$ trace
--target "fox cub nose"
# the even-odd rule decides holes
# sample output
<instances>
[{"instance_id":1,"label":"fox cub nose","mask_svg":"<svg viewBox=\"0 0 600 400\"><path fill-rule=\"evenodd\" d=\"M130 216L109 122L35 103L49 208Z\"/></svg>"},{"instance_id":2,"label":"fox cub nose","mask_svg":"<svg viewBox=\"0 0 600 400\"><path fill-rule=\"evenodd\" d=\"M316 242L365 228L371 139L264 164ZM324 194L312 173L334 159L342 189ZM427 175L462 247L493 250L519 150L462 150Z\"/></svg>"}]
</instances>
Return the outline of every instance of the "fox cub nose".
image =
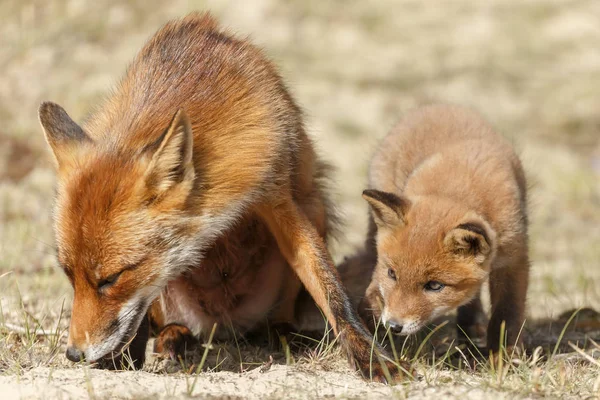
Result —
<instances>
[{"instance_id":1,"label":"fox cub nose","mask_svg":"<svg viewBox=\"0 0 600 400\"><path fill-rule=\"evenodd\" d=\"M399 324L394 320L390 320L389 322L388 320L388 325L393 334L399 334L402 332L403 328L403 326Z\"/></svg>"},{"instance_id":2,"label":"fox cub nose","mask_svg":"<svg viewBox=\"0 0 600 400\"><path fill-rule=\"evenodd\" d=\"M84 353L72 346L68 347L66 351L66 355L67 359L73 362L79 362L84 360Z\"/></svg>"}]
</instances>

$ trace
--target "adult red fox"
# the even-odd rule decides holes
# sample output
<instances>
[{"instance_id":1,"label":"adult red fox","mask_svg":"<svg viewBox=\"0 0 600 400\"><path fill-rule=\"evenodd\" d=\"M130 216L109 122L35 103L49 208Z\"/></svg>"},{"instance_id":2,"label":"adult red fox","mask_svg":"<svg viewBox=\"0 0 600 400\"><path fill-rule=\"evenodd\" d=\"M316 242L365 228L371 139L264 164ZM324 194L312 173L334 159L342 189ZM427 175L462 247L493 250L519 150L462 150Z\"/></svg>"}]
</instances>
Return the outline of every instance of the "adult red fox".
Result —
<instances>
[{"instance_id":1,"label":"adult red fox","mask_svg":"<svg viewBox=\"0 0 600 400\"><path fill-rule=\"evenodd\" d=\"M327 168L317 157L312 144L304 129L301 113L272 65L254 45L223 32L209 15L193 14L165 25L148 42L134 60L118 87L80 128L59 105L47 102L40 106L39 117L56 161L58 179L55 218L55 228L59 261L75 290L67 351L68 359L95 361L113 357L130 341L140 366L147 337L146 314L160 331L158 348L178 349L176 341L212 328L213 321L247 330L266 318L284 322L293 321L294 300L303 284L339 335L349 357L364 375L383 381L385 368L372 357L372 338L351 306L324 244L332 217L324 185ZM385 360L394 377L400 374L390 361ZM386 359L382 349L377 347L375 353Z\"/></svg>"},{"instance_id":2,"label":"adult red fox","mask_svg":"<svg viewBox=\"0 0 600 400\"><path fill-rule=\"evenodd\" d=\"M516 344L523 324L529 271L526 199L526 181L520 161L509 143L494 132L480 116L471 110L455 106L435 105L415 110L404 117L382 142L372 160L369 173L369 188L362 195L370 203L371 213L367 250L376 266L366 293L367 308L372 308L385 325L400 334L413 334L435 317L458 307L458 326L471 337L485 333L485 317L480 299L480 287L489 277L492 311L487 331L488 346L495 352L499 347L502 320L506 323L506 344ZM369 271L368 262L362 265Z\"/></svg>"}]
</instances>

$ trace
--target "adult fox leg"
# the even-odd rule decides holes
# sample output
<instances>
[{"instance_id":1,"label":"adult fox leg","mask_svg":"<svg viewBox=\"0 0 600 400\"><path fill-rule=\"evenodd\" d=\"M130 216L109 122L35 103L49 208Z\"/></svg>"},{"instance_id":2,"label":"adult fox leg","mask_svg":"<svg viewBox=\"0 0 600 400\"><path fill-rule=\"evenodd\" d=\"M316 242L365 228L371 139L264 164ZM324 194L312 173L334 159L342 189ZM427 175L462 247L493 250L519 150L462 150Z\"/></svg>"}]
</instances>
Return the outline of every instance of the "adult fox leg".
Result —
<instances>
[{"instance_id":1,"label":"adult fox leg","mask_svg":"<svg viewBox=\"0 0 600 400\"><path fill-rule=\"evenodd\" d=\"M381 381L386 381L384 370L377 359L385 353L375 344L375 354L372 355L373 339L355 312L347 295L343 288L323 240L307 217L290 196L275 199L262 207L257 211L267 224L284 256L324 314L336 333L340 336L342 343L350 358L356 365L364 376ZM392 377L397 378L401 372L390 362L384 360Z\"/></svg>"},{"instance_id":2,"label":"adult fox leg","mask_svg":"<svg viewBox=\"0 0 600 400\"><path fill-rule=\"evenodd\" d=\"M191 350L200 343L198 338L193 334L189 328L184 325L176 323L171 323L165 324L160 298L154 301L148 310L147 317L149 321L150 330L153 336L156 336L153 351L171 359L174 361L179 362L184 359L186 350Z\"/></svg>"}]
</instances>

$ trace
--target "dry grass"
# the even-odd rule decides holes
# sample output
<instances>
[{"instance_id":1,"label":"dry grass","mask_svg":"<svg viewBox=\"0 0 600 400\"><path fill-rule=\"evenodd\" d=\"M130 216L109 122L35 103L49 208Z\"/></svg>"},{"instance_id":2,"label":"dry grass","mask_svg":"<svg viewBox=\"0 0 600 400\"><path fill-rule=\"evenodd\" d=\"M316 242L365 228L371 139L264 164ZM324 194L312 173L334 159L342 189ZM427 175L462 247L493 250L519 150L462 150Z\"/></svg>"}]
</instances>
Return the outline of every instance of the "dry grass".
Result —
<instances>
[{"instance_id":1,"label":"dry grass","mask_svg":"<svg viewBox=\"0 0 600 400\"><path fill-rule=\"evenodd\" d=\"M290 1L258 0L250 2L195 1L150 1L5 0L0 3L0 164L0 392L29 398L114 397L160 398L188 394L216 397L349 397L461 397L600 397L598 350L589 339L600 340L600 329L594 315L571 322L558 355L550 356L568 318L562 312L584 306L600 309L600 3L596 1L415 1ZM50 215L54 176L36 116L38 102L50 99L63 105L79 121L116 80L142 43L162 22L193 9L211 9L230 29L252 36L279 64L296 97L308 113L308 124L322 153L337 166L337 200L347 219L345 233L334 250L337 260L361 244L365 233L367 207L359 196L365 182L366 164L375 143L407 108L433 101L455 102L476 107L519 148L531 182L531 235L533 268L529 302L529 346L532 351L539 345L545 349L543 358L521 357L518 362L493 369L481 365L475 370L451 367L443 357L449 352L451 335L440 332L433 336L416 363L421 380L393 388L363 383L345 364L336 346L323 345L289 353L242 344L239 348L218 344L209 352L206 367L222 371L201 373L197 378L183 374L161 375L155 370L166 366L149 363L145 372L113 373L69 365L62 355L72 291L55 264ZM567 345L568 340L587 350L587 358ZM269 368L269 354L275 359Z\"/></svg>"}]
</instances>

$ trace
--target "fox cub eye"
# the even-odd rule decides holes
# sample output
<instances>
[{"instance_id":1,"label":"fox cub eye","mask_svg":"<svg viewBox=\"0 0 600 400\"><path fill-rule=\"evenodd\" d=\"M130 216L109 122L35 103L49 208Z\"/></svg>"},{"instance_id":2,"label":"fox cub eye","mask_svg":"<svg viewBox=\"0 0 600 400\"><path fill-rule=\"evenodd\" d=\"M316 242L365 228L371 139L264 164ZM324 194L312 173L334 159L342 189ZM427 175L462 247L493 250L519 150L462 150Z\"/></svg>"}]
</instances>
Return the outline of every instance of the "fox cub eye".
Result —
<instances>
[{"instance_id":1,"label":"fox cub eye","mask_svg":"<svg viewBox=\"0 0 600 400\"><path fill-rule=\"evenodd\" d=\"M119 272L111 275L106 278L99 281L98 284L98 288L99 290L103 290L108 288L114 284L122 273L124 271Z\"/></svg>"},{"instance_id":2,"label":"fox cub eye","mask_svg":"<svg viewBox=\"0 0 600 400\"><path fill-rule=\"evenodd\" d=\"M425 290L437 292L442 290L445 286L444 284L437 281L429 281L424 285Z\"/></svg>"},{"instance_id":3,"label":"fox cub eye","mask_svg":"<svg viewBox=\"0 0 600 400\"><path fill-rule=\"evenodd\" d=\"M388 271L388 275L391 279L396 280L397 280L397 277L395 271L391 268L389 268Z\"/></svg>"}]
</instances>

